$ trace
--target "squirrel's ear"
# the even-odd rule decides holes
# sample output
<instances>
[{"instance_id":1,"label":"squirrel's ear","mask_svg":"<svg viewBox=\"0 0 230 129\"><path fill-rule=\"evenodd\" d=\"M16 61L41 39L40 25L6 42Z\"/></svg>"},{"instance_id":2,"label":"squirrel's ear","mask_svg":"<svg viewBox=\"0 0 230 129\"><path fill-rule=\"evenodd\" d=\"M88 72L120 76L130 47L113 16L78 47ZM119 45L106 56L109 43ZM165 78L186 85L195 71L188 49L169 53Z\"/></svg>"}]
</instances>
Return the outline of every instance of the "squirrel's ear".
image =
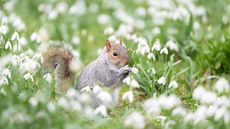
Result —
<instances>
[{"instance_id":1,"label":"squirrel's ear","mask_svg":"<svg viewBox=\"0 0 230 129\"><path fill-rule=\"evenodd\" d=\"M119 37L119 44L122 45L122 41Z\"/></svg>"},{"instance_id":2,"label":"squirrel's ear","mask_svg":"<svg viewBox=\"0 0 230 129\"><path fill-rule=\"evenodd\" d=\"M111 47L110 41L108 40L106 40L106 45L107 51L109 51Z\"/></svg>"}]
</instances>

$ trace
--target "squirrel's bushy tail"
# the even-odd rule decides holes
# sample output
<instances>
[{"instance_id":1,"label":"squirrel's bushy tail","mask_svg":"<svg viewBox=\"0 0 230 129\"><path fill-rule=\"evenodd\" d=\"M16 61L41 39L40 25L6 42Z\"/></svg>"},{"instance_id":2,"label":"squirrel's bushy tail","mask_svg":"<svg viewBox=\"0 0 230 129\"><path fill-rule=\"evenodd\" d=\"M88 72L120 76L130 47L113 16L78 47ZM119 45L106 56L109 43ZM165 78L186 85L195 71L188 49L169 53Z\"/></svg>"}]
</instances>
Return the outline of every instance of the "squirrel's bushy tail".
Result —
<instances>
[{"instance_id":1,"label":"squirrel's bushy tail","mask_svg":"<svg viewBox=\"0 0 230 129\"><path fill-rule=\"evenodd\" d=\"M54 70L56 72L58 80L59 85L61 86L61 90L64 91L62 90L66 91L71 83L67 84L66 83L66 82L70 82L72 77L72 72L70 68L70 64L72 60L73 56L69 50L67 48L53 47L54 48L49 48L43 55L43 63L45 68L49 70Z\"/></svg>"}]
</instances>

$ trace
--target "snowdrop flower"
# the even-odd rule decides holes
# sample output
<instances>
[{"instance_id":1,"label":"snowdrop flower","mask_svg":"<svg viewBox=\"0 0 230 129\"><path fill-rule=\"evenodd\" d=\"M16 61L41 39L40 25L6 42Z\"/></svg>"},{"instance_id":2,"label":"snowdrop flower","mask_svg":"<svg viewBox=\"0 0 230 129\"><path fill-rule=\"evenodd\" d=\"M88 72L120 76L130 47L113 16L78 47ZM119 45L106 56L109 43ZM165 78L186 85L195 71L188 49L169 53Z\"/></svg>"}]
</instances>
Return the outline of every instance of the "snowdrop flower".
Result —
<instances>
[{"instance_id":1,"label":"snowdrop flower","mask_svg":"<svg viewBox=\"0 0 230 129\"><path fill-rule=\"evenodd\" d=\"M178 47L174 41L170 40L169 39L166 43L166 47L170 49L171 50L173 50L177 52L179 51Z\"/></svg>"},{"instance_id":2,"label":"snowdrop flower","mask_svg":"<svg viewBox=\"0 0 230 129\"><path fill-rule=\"evenodd\" d=\"M3 76L8 76L6 77L11 78L11 73L9 69L7 69L9 68L5 69L2 73Z\"/></svg>"},{"instance_id":3,"label":"snowdrop flower","mask_svg":"<svg viewBox=\"0 0 230 129\"><path fill-rule=\"evenodd\" d=\"M7 85L8 84L8 80L6 76L2 76L4 77L0 77L0 86L3 85Z\"/></svg>"},{"instance_id":4,"label":"snowdrop flower","mask_svg":"<svg viewBox=\"0 0 230 129\"><path fill-rule=\"evenodd\" d=\"M52 75L49 73L48 73L44 75L43 78L44 79L48 82L51 83L52 81Z\"/></svg>"},{"instance_id":5,"label":"snowdrop flower","mask_svg":"<svg viewBox=\"0 0 230 129\"><path fill-rule=\"evenodd\" d=\"M145 110L147 114L155 115L159 115L161 112L161 108L158 101L156 99L152 98L151 98L147 100L146 100L143 105L143 107Z\"/></svg>"},{"instance_id":6,"label":"snowdrop flower","mask_svg":"<svg viewBox=\"0 0 230 129\"><path fill-rule=\"evenodd\" d=\"M144 7L138 7L135 11L136 14L142 17L145 17L146 15L146 11Z\"/></svg>"},{"instance_id":7,"label":"snowdrop flower","mask_svg":"<svg viewBox=\"0 0 230 129\"><path fill-rule=\"evenodd\" d=\"M19 34L15 31L11 37L11 39L9 40L13 41L14 40L19 41Z\"/></svg>"},{"instance_id":8,"label":"snowdrop flower","mask_svg":"<svg viewBox=\"0 0 230 129\"><path fill-rule=\"evenodd\" d=\"M179 115L185 117L186 113L187 114L186 110L182 107L177 107L172 111L172 115L175 116Z\"/></svg>"},{"instance_id":9,"label":"snowdrop flower","mask_svg":"<svg viewBox=\"0 0 230 129\"><path fill-rule=\"evenodd\" d=\"M204 88L201 86L197 87L193 92L193 97L196 99L200 99L201 96L206 92Z\"/></svg>"},{"instance_id":10,"label":"snowdrop flower","mask_svg":"<svg viewBox=\"0 0 230 129\"><path fill-rule=\"evenodd\" d=\"M130 84L131 87L134 88L139 88L140 86L136 80L134 79L133 78Z\"/></svg>"},{"instance_id":11,"label":"snowdrop flower","mask_svg":"<svg viewBox=\"0 0 230 129\"><path fill-rule=\"evenodd\" d=\"M168 87L171 88L176 88L174 89L178 88L178 86L177 82L173 80L174 81L171 81Z\"/></svg>"},{"instance_id":12,"label":"snowdrop flower","mask_svg":"<svg viewBox=\"0 0 230 129\"><path fill-rule=\"evenodd\" d=\"M98 8L98 4L94 3L92 4L90 4L89 7L89 11L92 13L97 13L99 6Z\"/></svg>"},{"instance_id":13,"label":"snowdrop flower","mask_svg":"<svg viewBox=\"0 0 230 129\"><path fill-rule=\"evenodd\" d=\"M76 1L72 6L71 6L69 10L69 14L81 16L85 14L87 11L87 9L85 1L81 0Z\"/></svg>"},{"instance_id":14,"label":"snowdrop flower","mask_svg":"<svg viewBox=\"0 0 230 129\"><path fill-rule=\"evenodd\" d=\"M141 37L140 36L138 43L138 47L136 51L136 52L142 54L140 55L144 55L146 53L150 53L150 49L146 39Z\"/></svg>"},{"instance_id":15,"label":"snowdrop flower","mask_svg":"<svg viewBox=\"0 0 230 129\"><path fill-rule=\"evenodd\" d=\"M155 51L160 51L161 47L160 42L159 40L156 40L153 45L151 49L152 51L157 50Z\"/></svg>"},{"instance_id":16,"label":"snowdrop flower","mask_svg":"<svg viewBox=\"0 0 230 129\"><path fill-rule=\"evenodd\" d=\"M215 88L218 92L222 92L226 91L230 89L230 86L228 82L225 78L220 78L215 84Z\"/></svg>"},{"instance_id":17,"label":"snowdrop flower","mask_svg":"<svg viewBox=\"0 0 230 129\"><path fill-rule=\"evenodd\" d=\"M200 25L198 21L195 21L193 24L193 28L196 32L197 31L200 29Z\"/></svg>"},{"instance_id":18,"label":"snowdrop flower","mask_svg":"<svg viewBox=\"0 0 230 129\"><path fill-rule=\"evenodd\" d=\"M80 43L80 38L78 36L74 36L72 40L72 41L75 45L79 45Z\"/></svg>"},{"instance_id":19,"label":"snowdrop flower","mask_svg":"<svg viewBox=\"0 0 230 129\"><path fill-rule=\"evenodd\" d=\"M68 89L68 90L66 94L66 97L71 98L69 99L73 98L77 98L78 96L77 90L72 88Z\"/></svg>"},{"instance_id":20,"label":"snowdrop flower","mask_svg":"<svg viewBox=\"0 0 230 129\"><path fill-rule=\"evenodd\" d=\"M147 56L147 57L150 61L151 59L155 61L155 55L153 53L149 53Z\"/></svg>"},{"instance_id":21,"label":"snowdrop flower","mask_svg":"<svg viewBox=\"0 0 230 129\"><path fill-rule=\"evenodd\" d=\"M12 45L10 41L7 41L4 48L6 49L10 49L11 50L12 49Z\"/></svg>"},{"instance_id":22,"label":"snowdrop flower","mask_svg":"<svg viewBox=\"0 0 230 129\"><path fill-rule=\"evenodd\" d=\"M55 10L52 10L48 15L48 19L51 20L53 20L57 18L58 14L59 13Z\"/></svg>"},{"instance_id":23,"label":"snowdrop flower","mask_svg":"<svg viewBox=\"0 0 230 129\"><path fill-rule=\"evenodd\" d=\"M158 84L160 84L165 85L166 81L166 79L163 75L162 77L160 77L159 81L158 79Z\"/></svg>"},{"instance_id":24,"label":"snowdrop flower","mask_svg":"<svg viewBox=\"0 0 230 129\"><path fill-rule=\"evenodd\" d=\"M47 106L47 108L50 112L54 112L56 109L55 104L51 102L49 102Z\"/></svg>"},{"instance_id":25,"label":"snowdrop flower","mask_svg":"<svg viewBox=\"0 0 230 129\"><path fill-rule=\"evenodd\" d=\"M33 76L29 73L26 74L22 77L26 80L30 80L29 79L33 82L34 81Z\"/></svg>"},{"instance_id":26,"label":"snowdrop flower","mask_svg":"<svg viewBox=\"0 0 230 129\"><path fill-rule=\"evenodd\" d=\"M125 92L122 97L122 99L123 101L128 100L131 104L134 100L134 95L132 91L127 91L129 92Z\"/></svg>"},{"instance_id":27,"label":"snowdrop flower","mask_svg":"<svg viewBox=\"0 0 230 129\"><path fill-rule=\"evenodd\" d=\"M181 103L178 97L172 94L173 95L165 96L166 95L161 95L158 99L159 104L161 108L165 109L170 110L174 107L175 107Z\"/></svg>"},{"instance_id":28,"label":"snowdrop flower","mask_svg":"<svg viewBox=\"0 0 230 129\"><path fill-rule=\"evenodd\" d=\"M167 48L163 48L160 52L161 55L163 53L167 55L168 53L168 49Z\"/></svg>"},{"instance_id":29,"label":"snowdrop flower","mask_svg":"<svg viewBox=\"0 0 230 129\"><path fill-rule=\"evenodd\" d=\"M114 33L114 29L111 27L108 28L104 30L104 34L108 35L112 35L110 34Z\"/></svg>"},{"instance_id":30,"label":"snowdrop flower","mask_svg":"<svg viewBox=\"0 0 230 129\"><path fill-rule=\"evenodd\" d=\"M123 84L124 83L128 85L132 84L131 83L131 78L129 76L127 77L123 80Z\"/></svg>"},{"instance_id":31,"label":"snowdrop flower","mask_svg":"<svg viewBox=\"0 0 230 129\"><path fill-rule=\"evenodd\" d=\"M220 107L222 108L217 109L216 114L215 112L214 120L217 121L221 119L222 117L223 119L225 115L228 111L227 110L225 107ZM228 114L229 114L230 113L228 113Z\"/></svg>"},{"instance_id":32,"label":"snowdrop flower","mask_svg":"<svg viewBox=\"0 0 230 129\"><path fill-rule=\"evenodd\" d=\"M148 71L149 73L156 74L156 70L154 68L150 68Z\"/></svg>"},{"instance_id":33,"label":"snowdrop flower","mask_svg":"<svg viewBox=\"0 0 230 129\"><path fill-rule=\"evenodd\" d=\"M103 105L101 105L95 109L94 112L95 115L102 115L103 117L107 117L108 116L106 107Z\"/></svg>"},{"instance_id":34,"label":"snowdrop flower","mask_svg":"<svg viewBox=\"0 0 230 129\"><path fill-rule=\"evenodd\" d=\"M87 106L83 108L83 113L85 117L89 119L93 119L95 117L94 110L89 106Z\"/></svg>"},{"instance_id":35,"label":"snowdrop flower","mask_svg":"<svg viewBox=\"0 0 230 129\"><path fill-rule=\"evenodd\" d=\"M91 96L90 95L92 94L85 92L81 93L80 93L78 97L77 97L79 101L79 102L83 103L87 103L87 104L91 102Z\"/></svg>"},{"instance_id":36,"label":"snowdrop flower","mask_svg":"<svg viewBox=\"0 0 230 129\"><path fill-rule=\"evenodd\" d=\"M6 25L4 23L1 27L0 25L0 33L4 35L8 32L8 29Z\"/></svg>"},{"instance_id":37,"label":"snowdrop flower","mask_svg":"<svg viewBox=\"0 0 230 129\"><path fill-rule=\"evenodd\" d=\"M31 97L29 100L29 104L30 102L31 106L36 107L38 104L38 99L34 97Z\"/></svg>"},{"instance_id":38,"label":"snowdrop flower","mask_svg":"<svg viewBox=\"0 0 230 129\"><path fill-rule=\"evenodd\" d=\"M160 28L158 27L156 27L152 29L152 34L155 35L159 35L161 32Z\"/></svg>"},{"instance_id":39,"label":"snowdrop flower","mask_svg":"<svg viewBox=\"0 0 230 129\"><path fill-rule=\"evenodd\" d=\"M110 105L112 101L112 97L111 96L108 92L104 91L100 92L97 96L97 97L103 104L104 105L109 106Z\"/></svg>"},{"instance_id":40,"label":"snowdrop flower","mask_svg":"<svg viewBox=\"0 0 230 129\"><path fill-rule=\"evenodd\" d=\"M98 85L95 85L93 88L93 94L97 94L101 92L102 92L102 88Z\"/></svg>"},{"instance_id":41,"label":"snowdrop flower","mask_svg":"<svg viewBox=\"0 0 230 129\"><path fill-rule=\"evenodd\" d=\"M41 40L41 39L37 33L38 32L33 32L30 37L31 42L32 41L35 41L39 43Z\"/></svg>"},{"instance_id":42,"label":"snowdrop flower","mask_svg":"<svg viewBox=\"0 0 230 129\"><path fill-rule=\"evenodd\" d=\"M20 65L20 69L22 73L29 72L33 72L34 71L39 67L40 67L39 63L36 61L32 59L25 59L25 61Z\"/></svg>"},{"instance_id":43,"label":"snowdrop flower","mask_svg":"<svg viewBox=\"0 0 230 129\"><path fill-rule=\"evenodd\" d=\"M132 73L136 74L137 72L138 74L138 69L136 67L132 67L131 69Z\"/></svg>"},{"instance_id":44,"label":"snowdrop flower","mask_svg":"<svg viewBox=\"0 0 230 129\"><path fill-rule=\"evenodd\" d=\"M67 110L71 109L70 108L69 101L68 103L67 99L62 97L63 98L61 98L57 101L57 105Z\"/></svg>"},{"instance_id":45,"label":"snowdrop flower","mask_svg":"<svg viewBox=\"0 0 230 129\"><path fill-rule=\"evenodd\" d=\"M82 93L84 92L88 93L92 93L92 92L89 86L87 86L83 88L79 91Z\"/></svg>"},{"instance_id":46,"label":"snowdrop flower","mask_svg":"<svg viewBox=\"0 0 230 129\"><path fill-rule=\"evenodd\" d=\"M217 95L215 93L207 91L201 86L197 87L193 92L193 97L198 100L202 103L207 104L211 104L215 103L217 99Z\"/></svg>"},{"instance_id":47,"label":"snowdrop flower","mask_svg":"<svg viewBox=\"0 0 230 129\"><path fill-rule=\"evenodd\" d=\"M110 16L106 14L102 14L98 16L97 21L98 23L104 25L102 24L106 24L110 22Z\"/></svg>"},{"instance_id":48,"label":"snowdrop flower","mask_svg":"<svg viewBox=\"0 0 230 129\"><path fill-rule=\"evenodd\" d=\"M59 13L65 13L66 12L68 8L68 4L65 2L61 2L59 3L58 3L55 10Z\"/></svg>"},{"instance_id":49,"label":"snowdrop flower","mask_svg":"<svg viewBox=\"0 0 230 129\"><path fill-rule=\"evenodd\" d=\"M132 113L126 117L124 121L124 125L128 127L132 127L134 129L144 129L145 125L145 120L143 116L138 112L134 112Z\"/></svg>"},{"instance_id":50,"label":"snowdrop flower","mask_svg":"<svg viewBox=\"0 0 230 129\"><path fill-rule=\"evenodd\" d=\"M110 42L115 42L117 38L115 35L111 35L108 39Z\"/></svg>"}]
</instances>

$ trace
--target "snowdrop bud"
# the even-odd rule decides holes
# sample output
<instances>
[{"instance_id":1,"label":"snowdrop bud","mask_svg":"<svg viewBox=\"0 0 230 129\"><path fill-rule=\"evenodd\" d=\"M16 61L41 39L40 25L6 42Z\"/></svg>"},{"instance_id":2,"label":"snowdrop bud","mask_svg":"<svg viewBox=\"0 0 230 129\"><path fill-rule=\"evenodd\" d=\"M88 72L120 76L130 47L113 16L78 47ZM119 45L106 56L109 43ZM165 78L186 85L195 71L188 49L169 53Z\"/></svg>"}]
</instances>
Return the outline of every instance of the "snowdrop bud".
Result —
<instances>
[{"instance_id":1,"label":"snowdrop bud","mask_svg":"<svg viewBox=\"0 0 230 129\"><path fill-rule=\"evenodd\" d=\"M80 90L81 93L86 92L87 93L91 93L92 92L89 86L87 86L83 88Z\"/></svg>"},{"instance_id":2,"label":"snowdrop bud","mask_svg":"<svg viewBox=\"0 0 230 129\"><path fill-rule=\"evenodd\" d=\"M149 53L147 56L147 57L150 61L151 59L155 61L155 57L153 53Z\"/></svg>"},{"instance_id":3,"label":"snowdrop bud","mask_svg":"<svg viewBox=\"0 0 230 129\"><path fill-rule=\"evenodd\" d=\"M48 82L51 83L52 79L52 75L49 73L48 73L44 75L43 78L44 79Z\"/></svg>"},{"instance_id":4,"label":"snowdrop bud","mask_svg":"<svg viewBox=\"0 0 230 129\"><path fill-rule=\"evenodd\" d=\"M159 40L156 40L153 45L151 49L152 51L157 50L155 51L160 51L161 47L160 42Z\"/></svg>"},{"instance_id":5,"label":"snowdrop bud","mask_svg":"<svg viewBox=\"0 0 230 129\"><path fill-rule=\"evenodd\" d=\"M107 117L108 116L106 107L103 105L101 105L95 109L94 112L95 115L102 115L103 117Z\"/></svg>"},{"instance_id":6,"label":"snowdrop bud","mask_svg":"<svg viewBox=\"0 0 230 129\"><path fill-rule=\"evenodd\" d=\"M11 39L9 40L13 41L14 40L19 41L19 34L15 31L11 37Z\"/></svg>"},{"instance_id":7,"label":"snowdrop bud","mask_svg":"<svg viewBox=\"0 0 230 129\"><path fill-rule=\"evenodd\" d=\"M130 86L133 88L139 88L140 86L136 80L134 79L132 79Z\"/></svg>"},{"instance_id":8,"label":"snowdrop bud","mask_svg":"<svg viewBox=\"0 0 230 129\"><path fill-rule=\"evenodd\" d=\"M215 84L215 88L218 92L222 92L226 91L230 89L230 86L228 82L225 78L220 78Z\"/></svg>"},{"instance_id":9,"label":"snowdrop bud","mask_svg":"<svg viewBox=\"0 0 230 129\"><path fill-rule=\"evenodd\" d=\"M108 35L112 35L110 34L114 33L114 29L111 27L108 28L104 30L104 34Z\"/></svg>"},{"instance_id":10,"label":"snowdrop bud","mask_svg":"<svg viewBox=\"0 0 230 129\"><path fill-rule=\"evenodd\" d=\"M158 85L159 84L165 85L166 81L166 79L163 75L158 81Z\"/></svg>"},{"instance_id":11,"label":"snowdrop bud","mask_svg":"<svg viewBox=\"0 0 230 129\"><path fill-rule=\"evenodd\" d=\"M177 82L173 80L174 81L171 81L168 87L171 88L176 88L174 89L178 88L178 86Z\"/></svg>"},{"instance_id":12,"label":"snowdrop bud","mask_svg":"<svg viewBox=\"0 0 230 129\"><path fill-rule=\"evenodd\" d=\"M137 72L138 74L138 69L134 67L131 68L132 73L136 74Z\"/></svg>"},{"instance_id":13,"label":"snowdrop bud","mask_svg":"<svg viewBox=\"0 0 230 129\"><path fill-rule=\"evenodd\" d=\"M163 53L167 55L168 53L168 49L167 48L163 48L160 52L161 55Z\"/></svg>"},{"instance_id":14,"label":"snowdrop bud","mask_svg":"<svg viewBox=\"0 0 230 129\"><path fill-rule=\"evenodd\" d=\"M125 92L122 97L122 99L123 101L128 100L131 104L134 100L134 95L132 91L127 91L129 92Z\"/></svg>"},{"instance_id":15,"label":"snowdrop bud","mask_svg":"<svg viewBox=\"0 0 230 129\"><path fill-rule=\"evenodd\" d=\"M26 80L30 80L29 79L33 82L34 81L33 76L29 73L26 74L22 77Z\"/></svg>"},{"instance_id":16,"label":"snowdrop bud","mask_svg":"<svg viewBox=\"0 0 230 129\"><path fill-rule=\"evenodd\" d=\"M4 48L6 49L10 49L11 50L12 49L12 45L10 41L7 41Z\"/></svg>"},{"instance_id":17,"label":"snowdrop bud","mask_svg":"<svg viewBox=\"0 0 230 129\"><path fill-rule=\"evenodd\" d=\"M0 25L0 33L4 35L7 33L8 29L6 25L4 23L1 27Z\"/></svg>"},{"instance_id":18,"label":"snowdrop bud","mask_svg":"<svg viewBox=\"0 0 230 129\"><path fill-rule=\"evenodd\" d=\"M143 129L145 126L145 121L143 116L138 112L134 112L132 113L126 117L124 121L124 125L128 127L132 127L134 129Z\"/></svg>"}]
</instances>

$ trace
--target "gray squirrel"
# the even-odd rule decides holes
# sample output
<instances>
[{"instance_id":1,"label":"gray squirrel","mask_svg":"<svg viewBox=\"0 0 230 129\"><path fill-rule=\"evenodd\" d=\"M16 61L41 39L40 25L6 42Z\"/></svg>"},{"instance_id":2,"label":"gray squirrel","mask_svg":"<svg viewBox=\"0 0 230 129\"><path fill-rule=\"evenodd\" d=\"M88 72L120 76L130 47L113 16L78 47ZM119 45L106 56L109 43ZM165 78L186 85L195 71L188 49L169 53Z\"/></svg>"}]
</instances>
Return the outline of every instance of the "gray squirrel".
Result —
<instances>
[{"instance_id":1,"label":"gray squirrel","mask_svg":"<svg viewBox=\"0 0 230 129\"><path fill-rule=\"evenodd\" d=\"M104 48L98 58L93 61L84 68L81 72L77 80L76 84L76 88L80 90L85 87L88 86L92 89L96 84L102 85L107 87L116 88L122 85L123 80L129 75L131 71L129 67L128 68L129 61L127 49L123 45L121 40L119 40L119 43L111 44L109 40L106 40L106 43ZM73 57L71 53L68 49L64 48L61 48L56 47L48 49L43 55L45 68L49 69L54 70L56 71L59 82L60 88L62 91L66 92L74 79L73 78L72 72L70 68L70 63Z\"/></svg>"}]
</instances>

